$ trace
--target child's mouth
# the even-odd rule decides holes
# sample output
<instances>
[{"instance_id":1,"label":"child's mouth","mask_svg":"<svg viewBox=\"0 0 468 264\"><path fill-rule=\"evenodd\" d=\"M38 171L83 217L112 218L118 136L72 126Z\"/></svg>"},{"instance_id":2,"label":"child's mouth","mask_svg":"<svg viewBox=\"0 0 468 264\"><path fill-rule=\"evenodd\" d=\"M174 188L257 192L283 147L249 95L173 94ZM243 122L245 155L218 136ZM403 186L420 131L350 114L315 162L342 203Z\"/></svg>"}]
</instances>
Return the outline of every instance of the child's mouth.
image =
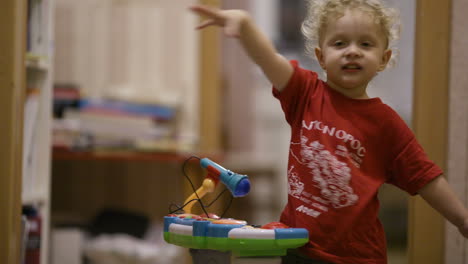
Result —
<instances>
[{"instance_id":1,"label":"child's mouth","mask_svg":"<svg viewBox=\"0 0 468 264\"><path fill-rule=\"evenodd\" d=\"M359 64L355 64L353 63L351 64L347 64L343 66L342 67L343 70L348 71L357 71L362 69L362 68Z\"/></svg>"}]
</instances>

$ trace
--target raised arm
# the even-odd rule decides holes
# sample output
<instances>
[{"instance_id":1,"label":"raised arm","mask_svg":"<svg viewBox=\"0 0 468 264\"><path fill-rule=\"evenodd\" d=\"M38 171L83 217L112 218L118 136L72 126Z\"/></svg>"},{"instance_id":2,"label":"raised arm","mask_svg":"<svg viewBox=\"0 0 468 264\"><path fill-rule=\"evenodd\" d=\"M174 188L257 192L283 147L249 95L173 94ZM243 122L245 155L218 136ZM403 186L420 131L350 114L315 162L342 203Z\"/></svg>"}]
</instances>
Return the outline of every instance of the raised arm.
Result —
<instances>
[{"instance_id":1,"label":"raised arm","mask_svg":"<svg viewBox=\"0 0 468 264\"><path fill-rule=\"evenodd\" d=\"M285 87L293 72L293 68L286 58L279 54L269 39L260 31L251 18L248 13L242 10L222 10L206 6L197 5L190 8L193 12L208 18L196 28L201 29L213 25L219 26L224 28L224 33L226 36L238 38L244 49L248 55L262 70L271 83L280 91Z\"/></svg>"},{"instance_id":2,"label":"raised arm","mask_svg":"<svg viewBox=\"0 0 468 264\"><path fill-rule=\"evenodd\" d=\"M466 208L453 191L448 183L443 176L440 176L435 179L422 188L419 192L423 199L431 205L435 209L440 213L449 221L456 226L457 226L461 234L466 238L468 238L468 212Z\"/></svg>"}]
</instances>

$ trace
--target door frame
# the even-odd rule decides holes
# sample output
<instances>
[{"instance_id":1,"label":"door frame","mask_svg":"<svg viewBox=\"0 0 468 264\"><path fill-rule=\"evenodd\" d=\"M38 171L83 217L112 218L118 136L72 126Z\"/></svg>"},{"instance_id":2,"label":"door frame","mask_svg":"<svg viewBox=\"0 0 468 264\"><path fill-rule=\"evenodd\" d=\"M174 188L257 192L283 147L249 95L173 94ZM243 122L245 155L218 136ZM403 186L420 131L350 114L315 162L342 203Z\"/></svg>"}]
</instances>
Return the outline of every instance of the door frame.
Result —
<instances>
[{"instance_id":1,"label":"door frame","mask_svg":"<svg viewBox=\"0 0 468 264\"><path fill-rule=\"evenodd\" d=\"M1 130L0 143L0 263L20 263L21 213L21 189L22 135L23 105L25 94L25 66L24 62L26 47L26 16L27 4L25 0L4 0L0 9L0 125Z\"/></svg>"},{"instance_id":2,"label":"door frame","mask_svg":"<svg viewBox=\"0 0 468 264\"><path fill-rule=\"evenodd\" d=\"M415 48L413 113L413 129L418 140L424 148L431 159L446 171L447 167L448 120L450 57L451 1L427 0L416 0L416 25ZM423 263L430 264L437 264L444 263L445 228L444 219L421 198L417 196L409 199L408 248L408 263L413 264Z\"/></svg>"}]
</instances>

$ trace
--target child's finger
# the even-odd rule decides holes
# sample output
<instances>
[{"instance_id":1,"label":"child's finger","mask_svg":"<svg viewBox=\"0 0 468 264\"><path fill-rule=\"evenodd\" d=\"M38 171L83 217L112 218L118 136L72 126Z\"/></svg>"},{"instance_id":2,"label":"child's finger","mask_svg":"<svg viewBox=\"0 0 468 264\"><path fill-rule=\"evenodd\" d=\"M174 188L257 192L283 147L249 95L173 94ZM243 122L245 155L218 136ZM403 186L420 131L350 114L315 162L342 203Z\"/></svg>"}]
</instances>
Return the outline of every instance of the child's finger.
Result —
<instances>
[{"instance_id":1,"label":"child's finger","mask_svg":"<svg viewBox=\"0 0 468 264\"><path fill-rule=\"evenodd\" d=\"M194 5L196 6L191 6L190 9L191 10L201 15L213 18L221 18L221 16L218 11L219 10L211 7L198 5Z\"/></svg>"},{"instance_id":2,"label":"child's finger","mask_svg":"<svg viewBox=\"0 0 468 264\"><path fill-rule=\"evenodd\" d=\"M210 20L207 20L203 22L196 27L196 29L202 29L209 26L217 24L215 23L217 22L213 19L208 19Z\"/></svg>"}]
</instances>

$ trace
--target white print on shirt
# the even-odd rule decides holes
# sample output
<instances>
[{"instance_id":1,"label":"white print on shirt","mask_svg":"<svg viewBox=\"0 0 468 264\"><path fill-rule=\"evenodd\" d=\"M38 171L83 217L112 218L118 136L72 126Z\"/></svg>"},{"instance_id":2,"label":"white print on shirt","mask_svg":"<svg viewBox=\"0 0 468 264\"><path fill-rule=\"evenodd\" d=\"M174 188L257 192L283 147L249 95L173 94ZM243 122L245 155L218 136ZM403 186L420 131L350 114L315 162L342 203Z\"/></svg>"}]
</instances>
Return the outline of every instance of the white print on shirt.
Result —
<instances>
[{"instance_id":1,"label":"white print on shirt","mask_svg":"<svg viewBox=\"0 0 468 264\"><path fill-rule=\"evenodd\" d=\"M300 196L304 189L304 183L302 183L297 175L298 174L291 171L295 168L292 165L288 172L289 177L288 178L289 183L288 186L288 194L296 198L300 199Z\"/></svg>"},{"instance_id":2,"label":"white print on shirt","mask_svg":"<svg viewBox=\"0 0 468 264\"><path fill-rule=\"evenodd\" d=\"M348 158L349 156L350 160L355 167L360 168L361 162L362 164L362 159L358 157L355 153L350 153L346 147L341 145L336 146L337 150L335 152L336 155Z\"/></svg>"},{"instance_id":3,"label":"white print on shirt","mask_svg":"<svg viewBox=\"0 0 468 264\"><path fill-rule=\"evenodd\" d=\"M349 185L351 178L351 171L345 162L340 161L321 144L317 141L308 144L308 140L305 136L301 136L301 143L291 142L292 145L301 145L300 154L296 155L291 149L291 154L299 163L304 165L311 169L309 174L312 174L312 180L316 183L316 187L320 189L321 198L335 208L340 208L350 206L354 204L358 201L358 196L354 194L353 189ZM293 172L294 168L292 165L288 171L289 185L298 185L297 181L303 185L299 180L297 173ZM310 205L315 203L306 197L302 196L298 198ZM318 207L325 207L324 205L318 204ZM294 196L297 197L297 192Z\"/></svg>"},{"instance_id":4,"label":"white print on shirt","mask_svg":"<svg viewBox=\"0 0 468 264\"><path fill-rule=\"evenodd\" d=\"M320 131L323 133L341 140L345 143L348 143L350 147L354 152L350 152L346 147L342 146L337 146L339 153L334 153L345 157L349 157L352 159L352 163L358 168L359 168L366 153L366 149L363 147L361 142L352 135L347 132L343 130L339 130L335 127L331 127L327 125L323 124L323 122L315 120L308 123L308 125L303 119L302 126L303 128L309 130L315 130Z\"/></svg>"},{"instance_id":5,"label":"white print on shirt","mask_svg":"<svg viewBox=\"0 0 468 264\"><path fill-rule=\"evenodd\" d=\"M295 166L291 166L288 172L289 178L288 176L289 181L288 188L288 194L320 210L325 212L328 211L328 208L321 204L327 204L329 203L319 197L314 196L311 194L304 191L304 183L302 183L296 173L292 172ZM318 211L307 207L301 206L296 209L297 211L302 212L314 217L317 217L322 213Z\"/></svg>"},{"instance_id":6,"label":"white print on shirt","mask_svg":"<svg viewBox=\"0 0 468 264\"><path fill-rule=\"evenodd\" d=\"M296 211L304 213L315 218L319 216L321 213L313 209L307 207L303 205L302 205L298 207L297 206Z\"/></svg>"}]
</instances>

